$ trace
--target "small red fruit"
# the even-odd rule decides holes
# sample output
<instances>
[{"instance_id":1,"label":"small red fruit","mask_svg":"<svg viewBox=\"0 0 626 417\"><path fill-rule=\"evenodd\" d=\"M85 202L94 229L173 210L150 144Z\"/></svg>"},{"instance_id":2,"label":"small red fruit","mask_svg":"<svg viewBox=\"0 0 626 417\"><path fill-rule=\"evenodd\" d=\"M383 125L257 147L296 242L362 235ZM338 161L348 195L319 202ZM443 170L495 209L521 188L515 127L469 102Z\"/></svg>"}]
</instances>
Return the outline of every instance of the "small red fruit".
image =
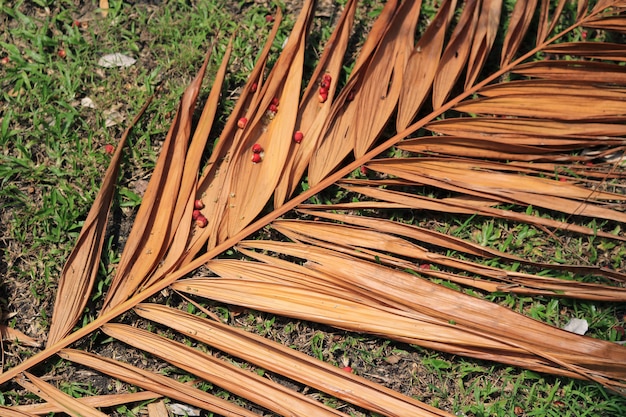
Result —
<instances>
[{"instance_id":1,"label":"small red fruit","mask_svg":"<svg viewBox=\"0 0 626 417\"><path fill-rule=\"evenodd\" d=\"M361 174L361 175L366 176L368 172L368 168L364 165L362 165L362 167L361 165L359 169Z\"/></svg>"},{"instance_id":2,"label":"small red fruit","mask_svg":"<svg viewBox=\"0 0 626 417\"><path fill-rule=\"evenodd\" d=\"M77 27L81 26L81 22L78 20L74 20L72 25L75 27Z\"/></svg>"},{"instance_id":3,"label":"small red fruit","mask_svg":"<svg viewBox=\"0 0 626 417\"><path fill-rule=\"evenodd\" d=\"M269 14L265 16L265 19L267 23L270 23L274 21L274 17L271 15Z\"/></svg>"},{"instance_id":4,"label":"small red fruit","mask_svg":"<svg viewBox=\"0 0 626 417\"><path fill-rule=\"evenodd\" d=\"M200 210L204 208L205 206L202 200L198 199L194 201L194 207L196 210Z\"/></svg>"},{"instance_id":5,"label":"small red fruit","mask_svg":"<svg viewBox=\"0 0 626 417\"><path fill-rule=\"evenodd\" d=\"M274 97L271 102L270 105L273 105L278 106L279 104L279 99L276 97Z\"/></svg>"},{"instance_id":6,"label":"small red fruit","mask_svg":"<svg viewBox=\"0 0 626 417\"><path fill-rule=\"evenodd\" d=\"M268 109L269 111L273 113L277 113L278 109L277 105L271 104L270 105Z\"/></svg>"},{"instance_id":7,"label":"small red fruit","mask_svg":"<svg viewBox=\"0 0 626 417\"><path fill-rule=\"evenodd\" d=\"M204 228L208 225L208 221L206 217L204 215L200 214L200 216L196 219L195 220L195 224L200 228Z\"/></svg>"},{"instance_id":8,"label":"small red fruit","mask_svg":"<svg viewBox=\"0 0 626 417\"><path fill-rule=\"evenodd\" d=\"M3 65L7 65L10 61L10 58L7 56L4 57L0 59L0 63Z\"/></svg>"},{"instance_id":9,"label":"small red fruit","mask_svg":"<svg viewBox=\"0 0 626 417\"><path fill-rule=\"evenodd\" d=\"M328 88L322 87L321 87L319 89L319 94L321 95L323 94L328 95Z\"/></svg>"},{"instance_id":10,"label":"small red fruit","mask_svg":"<svg viewBox=\"0 0 626 417\"><path fill-rule=\"evenodd\" d=\"M344 371L349 373L353 373L353 369L349 366L343 366L345 367L340 368Z\"/></svg>"},{"instance_id":11,"label":"small red fruit","mask_svg":"<svg viewBox=\"0 0 626 417\"><path fill-rule=\"evenodd\" d=\"M326 101L328 98L328 94L327 92L325 93L320 92L318 96L319 102L322 103L326 102Z\"/></svg>"},{"instance_id":12,"label":"small red fruit","mask_svg":"<svg viewBox=\"0 0 626 417\"><path fill-rule=\"evenodd\" d=\"M106 144L104 148L106 154L112 155L115 151L115 147L114 146L110 144Z\"/></svg>"},{"instance_id":13,"label":"small red fruit","mask_svg":"<svg viewBox=\"0 0 626 417\"><path fill-rule=\"evenodd\" d=\"M200 216L203 216L199 209L194 209L192 212L192 218L193 220L197 220Z\"/></svg>"},{"instance_id":14,"label":"small red fruit","mask_svg":"<svg viewBox=\"0 0 626 417\"><path fill-rule=\"evenodd\" d=\"M320 84L320 88L324 88L326 89L330 88L329 82L328 84L326 81L322 80L322 82Z\"/></svg>"},{"instance_id":15,"label":"small red fruit","mask_svg":"<svg viewBox=\"0 0 626 417\"><path fill-rule=\"evenodd\" d=\"M322 79L329 84L331 83L332 79L331 75L327 73L324 74Z\"/></svg>"},{"instance_id":16,"label":"small red fruit","mask_svg":"<svg viewBox=\"0 0 626 417\"><path fill-rule=\"evenodd\" d=\"M247 118L243 117L239 119L237 125L240 129L244 129L247 124L248 121Z\"/></svg>"},{"instance_id":17,"label":"small red fruit","mask_svg":"<svg viewBox=\"0 0 626 417\"><path fill-rule=\"evenodd\" d=\"M303 138L303 133L300 131L296 131L294 134L293 138L294 142L298 143L298 144L302 142Z\"/></svg>"},{"instance_id":18,"label":"small red fruit","mask_svg":"<svg viewBox=\"0 0 626 417\"><path fill-rule=\"evenodd\" d=\"M262 161L262 157L261 157L260 153L254 153L252 157L252 162L256 164L256 163L260 163Z\"/></svg>"},{"instance_id":19,"label":"small red fruit","mask_svg":"<svg viewBox=\"0 0 626 417\"><path fill-rule=\"evenodd\" d=\"M63 59L66 58L66 54L67 55L65 50L63 49L59 49L57 53L58 56Z\"/></svg>"},{"instance_id":20,"label":"small red fruit","mask_svg":"<svg viewBox=\"0 0 626 417\"><path fill-rule=\"evenodd\" d=\"M258 87L258 83L254 82L251 86L250 88L250 92L253 93L255 93L257 91Z\"/></svg>"},{"instance_id":21,"label":"small red fruit","mask_svg":"<svg viewBox=\"0 0 626 417\"><path fill-rule=\"evenodd\" d=\"M252 152L255 154L260 154L263 150L262 146L259 144L257 143L252 146Z\"/></svg>"},{"instance_id":22,"label":"small red fruit","mask_svg":"<svg viewBox=\"0 0 626 417\"><path fill-rule=\"evenodd\" d=\"M559 181L562 182L567 182L567 178L563 177L559 177Z\"/></svg>"}]
</instances>

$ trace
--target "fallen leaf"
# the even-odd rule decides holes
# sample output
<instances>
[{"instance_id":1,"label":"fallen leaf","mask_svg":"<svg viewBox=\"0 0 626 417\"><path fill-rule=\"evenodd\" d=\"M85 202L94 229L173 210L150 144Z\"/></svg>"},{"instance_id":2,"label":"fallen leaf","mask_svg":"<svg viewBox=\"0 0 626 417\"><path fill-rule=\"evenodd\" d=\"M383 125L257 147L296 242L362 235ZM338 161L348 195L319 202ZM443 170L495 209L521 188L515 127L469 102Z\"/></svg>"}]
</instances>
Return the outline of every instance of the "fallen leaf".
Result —
<instances>
[{"instance_id":1,"label":"fallen leaf","mask_svg":"<svg viewBox=\"0 0 626 417\"><path fill-rule=\"evenodd\" d=\"M80 103L82 107L93 108L95 108L96 107L93 101L90 97L85 97L81 99Z\"/></svg>"},{"instance_id":2,"label":"fallen leaf","mask_svg":"<svg viewBox=\"0 0 626 417\"><path fill-rule=\"evenodd\" d=\"M122 67L128 67L133 65L136 61L136 59L126 55L119 53L109 54L104 56L99 59L98 64L99 66L107 68Z\"/></svg>"},{"instance_id":3,"label":"fallen leaf","mask_svg":"<svg viewBox=\"0 0 626 417\"><path fill-rule=\"evenodd\" d=\"M9 327L5 325L0 325L0 331L1 337L3 341L15 341L23 345L27 346L36 347L40 347L41 343L35 339L28 336L16 329Z\"/></svg>"},{"instance_id":4,"label":"fallen leaf","mask_svg":"<svg viewBox=\"0 0 626 417\"><path fill-rule=\"evenodd\" d=\"M200 416L200 410L197 408L193 408L189 406L182 404L178 403L169 404L169 409L172 414L176 415L191 416L189 417L196 416Z\"/></svg>"},{"instance_id":5,"label":"fallen leaf","mask_svg":"<svg viewBox=\"0 0 626 417\"><path fill-rule=\"evenodd\" d=\"M582 319L572 318L562 329L576 334L583 335L587 332L588 328L589 328L587 320Z\"/></svg>"}]
</instances>

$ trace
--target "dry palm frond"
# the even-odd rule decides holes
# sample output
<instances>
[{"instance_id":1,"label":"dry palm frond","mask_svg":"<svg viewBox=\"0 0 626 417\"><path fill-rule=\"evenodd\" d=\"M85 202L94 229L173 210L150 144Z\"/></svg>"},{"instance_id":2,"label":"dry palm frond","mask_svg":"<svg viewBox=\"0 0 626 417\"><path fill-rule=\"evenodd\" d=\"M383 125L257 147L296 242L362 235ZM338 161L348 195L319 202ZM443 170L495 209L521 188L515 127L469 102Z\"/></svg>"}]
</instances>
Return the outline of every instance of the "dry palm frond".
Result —
<instances>
[{"instance_id":1,"label":"dry palm frond","mask_svg":"<svg viewBox=\"0 0 626 417\"><path fill-rule=\"evenodd\" d=\"M77 400L92 407L109 407L142 401L151 400L161 397L159 394L148 391L142 391L131 393L102 395L87 397L77 398ZM62 407L58 407L51 403L42 403L40 404L32 404L12 407L14 410L21 411L32 414L41 415L63 411Z\"/></svg>"},{"instance_id":2,"label":"dry palm frond","mask_svg":"<svg viewBox=\"0 0 626 417\"><path fill-rule=\"evenodd\" d=\"M626 347L558 330L503 307L436 284L421 276L417 263L435 263L451 271L422 271L426 277L437 277L489 291L504 291L616 301L625 300L623 287L557 280L528 273L507 271L435 253L419 243L451 249L478 258L496 258L540 268L556 268L578 274L592 273L623 285L625 274L593 266L547 264L531 261L395 221L333 213L329 210L368 208L383 214L387 208L407 208L489 216L536 225L554 235L565 231L624 241L624 235L504 209L501 205L534 206L570 215L626 223L623 194L600 187L625 175L605 160L626 149L624 136L626 71L622 65L599 60L624 61L624 48L607 42L585 43L557 42L581 26L623 32L626 28L619 2L601 1L590 10L580 1L577 18L563 32L555 33L566 2L541 1L534 48L520 52L535 13L537 1L516 2L501 51L492 50L499 31L502 1L468 0L457 21L453 18L456 2L447 0L415 46L413 42L421 3L387 1L343 89L335 94L357 2L349 1L327 51L301 97L306 38L314 11L314 2L307 1L277 62L264 78L264 71L281 14L201 176L199 150L204 149L214 118L230 51L228 47L197 129L191 135L191 118L208 59L182 98L99 318L68 335L85 305L56 305L54 331L45 350L0 376L1 384L56 354L158 393L229 415L250 414L178 385L175 381L94 355L63 349L97 329L282 415L337 415L341 413L215 357L153 333L110 322L133 308L140 316L163 324L173 321L172 328L236 356L385 415L447 415L431 407L388 390L225 326L173 310L139 303L167 287L208 298L468 356L492 360L564 376L592 380L614 390L626 389ZM87 299L113 186L108 175L103 190L62 278L74 289L60 292L57 299ZM334 183L371 200L330 206L299 205ZM340 180L365 163L381 180ZM286 239L244 241L249 235L269 225ZM324 221L313 222L277 220L296 207ZM235 246L257 261L214 260L220 253ZM194 199L205 199L206 229L191 221ZM219 277L179 280L204 264ZM501 67L484 76L483 67L497 51ZM531 59L540 52L576 56L570 60ZM289 200L306 168L309 188ZM423 197L413 191L425 185L446 197ZM316 102L318 78L333 86ZM411 156L382 158L395 145ZM246 353L251 344L264 347L267 357ZM304 131L304 142L296 145L292 139L296 130ZM80 403L66 402L58 406L70 413ZM38 395L50 387L23 384ZM399 131L382 139L384 128L393 125ZM257 220L272 199L275 207ZM251 161L255 144L263 150ZM286 255L293 263L265 253Z\"/></svg>"}]
</instances>

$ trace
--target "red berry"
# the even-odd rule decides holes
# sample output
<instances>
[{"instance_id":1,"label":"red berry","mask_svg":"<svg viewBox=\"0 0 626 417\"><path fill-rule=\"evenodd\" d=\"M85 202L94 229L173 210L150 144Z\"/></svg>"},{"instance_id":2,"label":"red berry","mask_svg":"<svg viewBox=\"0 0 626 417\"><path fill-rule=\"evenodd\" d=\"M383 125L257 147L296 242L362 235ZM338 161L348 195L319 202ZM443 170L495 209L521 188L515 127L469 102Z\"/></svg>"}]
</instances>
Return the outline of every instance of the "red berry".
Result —
<instances>
[{"instance_id":1,"label":"red berry","mask_svg":"<svg viewBox=\"0 0 626 417\"><path fill-rule=\"evenodd\" d=\"M271 104L270 105L268 109L270 112L275 113L279 110L278 109L277 105Z\"/></svg>"},{"instance_id":2,"label":"red berry","mask_svg":"<svg viewBox=\"0 0 626 417\"><path fill-rule=\"evenodd\" d=\"M325 95L323 94L328 95L328 88L322 87L320 87L319 90L319 94L323 95Z\"/></svg>"},{"instance_id":3,"label":"red berry","mask_svg":"<svg viewBox=\"0 0 626 417\"><path fill-rule=\"evenodd\" d=\"M365 165L361 165L359 169L361 174L362 175L366 176L368 171L368 169Z\"/></svg>"},{"instance_id":4,"label":"red berry","mask_svg":"<svg viewBox=\"0 0 626 417\"><path fill-rule=\"evenodd\" d=\"M323 80L320 84L320 88L329 89L330 85L325 81Z\"/></svg>"},{"instance_id":5,"label":"red berry","mask_svg":"<svg viewBox=\"0 0 626 417\"><path fill-rule=\"evenodd\" d=\"M252 157L252 162L256 164L262 161L262 157L261 157L260 153L254 153Z\"/></svg>"},{"instance_id":6,"label":"red berry","mask_svg":"<svg viewBox=\"0 0 626 417\"><path fill-rule=\"evenodd\" d=\"M298 143L298 144L302 142L303 138L303 133L300 131L296 131L294 134L293 138L294 142Z\"/></svg>"},{"instance_id":7,"label":"red berry","mask_svg":"<svg viewBox=\"0 0 626 417\"><path fill-rule=\"evenodd\" d=\"M105 153L110 155L114 153L115 152L115 148L114 146L110 144L106 144L104 148L105 152Z\"/></svg>"},{"instance_id":8,"label":"red berry","mask_svg":"<svg viewBox=\"0 0 626 417\"><path fill-rule=\"evenodd\" d=\"M255 93L256 92L258 87L258 83L254 82L251 86L250 88L250 92L253 93Z\"/></svg>"},{"instance_id":9,"label":"red berry","mask_svg":"<svg viewBox=\"0 0 626 417\"><path fill-rule=\"evenodd\" d=\"M326 72L323 76L323 81L325 81L329 84L331 83L332 79L331 75L327 73Z\"/></svg>"},{"instance_id":10,"label":"red berry","mask_svg":"<svg viewBox=\"0 0 626 417\"><path fill-rule=\"evenodd\" d=\"M6 56L2 58L1 57L0 62L3 66L4 65L8 64L10 62L10 58L7 56Z\"/></svg>"},{"instance_id":11,"label":"red berry","mask_svg":"<svg viewBox=\"0 0 626 417\"><path fill-rule=\"evenodd\" d=\"M59 49L57 53L58 56L63 59L66 58L66 51L63 49Z\"/></svg>"},{"instance_id":12,"label":"red berry","mask_svg":"<svg viewBox=\"0 0 626 417\"><path fill-rule=\"evenodd\" d=\"M273 105L278 106L279 104L279 99L276 97L274 97L271 102L270 105Z\"/></svg>"},{"instance_id":13,"label":"red berry","mask_svg":"<svg viewBox=\"0 0 626 417\"><path fill-rule=\"evenodd\" d=\"M237 125L240 129L244 129L247 124L248 121L247 118L243 117L239 119Z\"/></svg>"},{"instance_id":14,"label":"red berry","mask_svg":"<svg viewBox=\"0 0 626 417\"><path fill-rule=\"evenodd\" d=\"M195 220L195 224L200 228L204 228L208 225L208 221L206 217L204 215L200 214L200 216L196 219Z\"/></svg>"},{"instance_id":15,"label":"red berry","mask_svg":"<svg viewBox=\"0 0 626 417\"><path fill-rule=\"evenodd\" d=\"M200 210L204 208L205 206L202 200L198 199L194 201L194 207L196 210Z\"/></svg>"},{"instance_id":16,"label":"red berry","mask_svg":"<svg viewBox=\"0 0 626 417\"><path fill-rule=\"evenodd\" d=\"M319 102L322 103L326 102L326 101L328 98L328 94L327 92L325 93L320 92L318 96Z\"/></svg>"},{"instance_id":17,"label":"red berry","mask_svg":"<svg viewBox=\"0 0 626 417\"><path fill-rule=\"evenodd\" d=\"M194 209L192 212L192 218L193 220L197 220L200 216L203 216L199 209Z\"/></svg>"},{"instance_id":18,"label":"red berry","mask_svg":"<svg viewBox=\"0 0 626 417\"><path fill-rule=\"evenodd\" d=\"M424 263L419 265L419 267L422 269L426 269L430 270L432 268L431 265L432 264L426 263Z\"/></svg>"},{"instance_id":19,"label":"red berry","mask_svg":"<svg viewBox=\"0 0 626 417\"><path fill-rule=\"evenodd\" d=\"M75 20L74 22L73 20L73 25L74 27L78 27L81 26L81 22L77 20Z\"/></svg>"},{"instance_id":20,"label":"red berry","mask_svg":"<svg viewBox=\"0 0 626 417\"><path fill-rule=\"evenodd\" d=\"M270 23L274 21L274 17L271 15L269 14L265 16L265 19L267 23Z\"/></svg>"},{"instance_id":21,"label":"red berry","mask_svg":"<svg viewBox=\"0 0 626 417\"><path fill-rule=\"evenodd\" d=\"M260 154L263 150L262 146L260 144L256 143L257 144L254 144L252 148L252 152L255 154Z\"/></svg>"},{"instance_id":22,"label":"red berry","mask_svg":"<svg viewBox=\"0 0 626 417\"><path fill-rule=\"evenodd\" d=\"M562 182L566 182L567 180L567 178L563 177L559 177L559 181Z\"/></svg>"},{"instance_id":23,"label":"red berry","mask_svg":"<svg viewBox=\"0 0 626 417\"><path fill-rule=\"evenodd\" d=\"M349 373L353 373L353 369L349 366L343 366L345 367L340 368L344 371Z\"/></svg>"}]
</instances>

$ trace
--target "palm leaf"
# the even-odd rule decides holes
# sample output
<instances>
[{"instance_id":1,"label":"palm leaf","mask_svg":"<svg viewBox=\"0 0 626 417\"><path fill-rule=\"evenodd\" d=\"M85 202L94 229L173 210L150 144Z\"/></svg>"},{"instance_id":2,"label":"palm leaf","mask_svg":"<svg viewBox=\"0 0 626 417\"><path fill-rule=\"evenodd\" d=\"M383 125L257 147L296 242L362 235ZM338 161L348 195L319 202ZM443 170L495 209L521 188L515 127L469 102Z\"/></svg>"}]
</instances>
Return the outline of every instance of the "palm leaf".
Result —
<instances>
[{"instance_id":1,"label":"palm leaf","mask_svg":"<svg viewBox=\"0 0 626 417\"><path fill-rule=\"evenodd\" d=\"M622 150L626 109L623 99L626 78L623 66L602 60L623 61L623 49L609 42L583 43L559 42L578 26L625 32L620 2L600 1L590 10L580 1L576 19L557 34L566 2L541 1L533 48L519 51L527 43L536 1L516 3L500 52L493 50L494 40L501 31L501 1L466 1L457 21L452 17L456 2L447 1L414 47L413 43L421 2L386 3L342 91L315 104L316 82L327 72L336 82L356 6L350 2L307 89L301 98L306 39L315 4L307 1L278 60L265 78L263 73L281 14L201 176L198 150L205 147L216 110L230 50L226 53L191 144L192 115L208 60L183 96L99 317L75 332L67 334L78 318L77 309L58 304L54 314L64 325L51 336L46 349L0 375L3 384L55 354L149 390L228 415L250 414L192 389L183 389L176 381L90 354L64 349L97 329L282 415L341 415L338 411L220 359L151 332L111 322L133 308L140 316L166 325L228 353L378 413L389 415L448 415L433 408L230 327L167 308L139 303L167 287L211 299L388 338L457 354L492 360L562 376L592 380L612 390L626 392L626 347L559 330L498 305L430 282L431 276L490 291L503 291L624 302L623 273L585 265L553 265L532 261L387 219L332 212L336 210L375 209L377 216L388 216L386 209L408 208L497 217L533 224L557 236L562 230L624 241L624 235L560 221L502 208L535 206L567 215L625 223L622 194L604 188L608 179L621 179L624 175L604 159ZM92 211L75 251L81 271L63 277L76 289L57 298L88 294L101 243L96 232L103 230L109 200L104 197ZM419 242L460 251L477 258L500 258L534 267L560 269L579 274L591 273L619 284L566 281L528 273L507 271L430 251ZM364 201L327 206L301 204L333 184L341 185ZM202 213L210 221L206 229L193 224L190 215L196 198L207 200ZM80 402L65 400L56 406L71 414L99 415ZM56 396L51 387L28 374L34 385L18 380L41 398ZM380 180L346 180L346 176L364 163ZM318 222L286 221L278 218L297 208L318 218ZM216 260L219 254L236 246L249 260ZM266 225L282 237L244 241ZM180 279L205 264L217 277ZM309 188L287 200L307 167ZM304 129L310 142L300 148L291 141L295 130ZM539 53L575 55L570 61L533 58ZM425 261L443 266L447 271L420 271L419 264ZM492 56L501 66L485 76L483 69ZM259 162L250 160L255 143L264 148ZM246 354L252 345L262 346L269 356ZM437 191L425 198L414 191L424 186ZM386 158L395 145L409 155ZM398 127L394 134L382 133L391 125ZM112 187L108 180L102 190L108 196ZM277 98L279 111L267 112ZM585 153L589 146L598 152L591 157ZM263 212L272 199L275 208Z\"/></svg>"}]
</instances>

